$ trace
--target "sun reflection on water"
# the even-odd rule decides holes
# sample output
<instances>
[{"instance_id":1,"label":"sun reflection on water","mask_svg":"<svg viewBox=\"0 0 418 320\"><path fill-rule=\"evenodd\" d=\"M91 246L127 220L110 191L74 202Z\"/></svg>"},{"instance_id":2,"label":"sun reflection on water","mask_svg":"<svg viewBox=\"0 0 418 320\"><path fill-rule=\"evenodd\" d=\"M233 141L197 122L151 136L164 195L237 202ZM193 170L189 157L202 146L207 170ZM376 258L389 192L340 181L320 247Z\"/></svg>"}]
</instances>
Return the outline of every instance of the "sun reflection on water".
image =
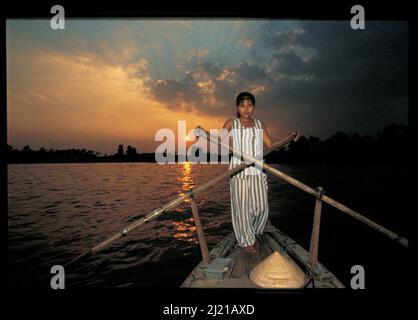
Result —
<instances>
[{"instance_id":1,"label":"sun reflection on water","mask_svg":"<svg viewBox=\"0 0 418 320\"><path fill-rule=\"evenodd\" d=\"M174 221L172 222L174 226L175 232L174 237L179 240L191 243L197 243L196 236L196 228L194 224L193 218L190 218L184 221L178 221L180 222Z\"/></svg>"},{"instance_id":2,"label":"sun reflection on water","mask_svg":"<svg viewBox=\"0 0 418 320\"><path fill-rule=\"evenodd\" d=\"M192 171L192 165L187 161L186 161L183 166L183 170L182 175L179 179L181 183L181 189L179 190L179 194L180 196L185 195L185 194L188 190L194 186L195 182L193 178L191 173ZM188 199L184 201L187 203L191 203L189 199Z\"/></svg>"},{"instance_id":3,"label":"sun reflection on water","mask_svg":"<svg viewBox=\"0 0 418 320\"><path fill-rule=\"evenodd\" d=\"M191 217L182 221L173 221L174 229L174 237L179 240L191 243L197 243L196 236L196 228L194 223L194 219ZM180 196L185 195L187 191L191 189L195 184L195 182L192 176L192 165L186 161L183 166L182 174L179 180L181 183L181 188L178 192ZM186 199L184 203L190 204L190 199ZM179 212L185 212L190 213L190 210L182 210Z\"/></svg>"}]
</instances>

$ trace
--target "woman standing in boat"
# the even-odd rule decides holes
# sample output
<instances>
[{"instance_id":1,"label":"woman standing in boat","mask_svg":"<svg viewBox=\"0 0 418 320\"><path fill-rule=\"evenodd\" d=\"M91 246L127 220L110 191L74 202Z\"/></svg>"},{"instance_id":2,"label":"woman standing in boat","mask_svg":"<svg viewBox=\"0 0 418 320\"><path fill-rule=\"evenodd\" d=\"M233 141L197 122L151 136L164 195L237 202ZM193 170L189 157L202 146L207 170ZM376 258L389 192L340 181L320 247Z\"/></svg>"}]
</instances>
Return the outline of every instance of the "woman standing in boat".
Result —
<instances>
[{"instance_id":1,"label":"woman standing in boat","mask_svg":"<svg viewBox=\"0 0 418 320\"><path fill-rule=\"evenodd\" d=\"M268 205L268 188L267 177L261 168L253 165L239 172L230 178L231 207L232 223L235 235L239 246L243 247L246 252L251 253L255 252L254 244L257 236L261 236L268 219L269 206ZM236 97L237 117L226 121L223 128L232 133L227 136L232 137L232 147L247 155L254 157L260 156L263 151L263 142L269 149L279 144L279 141L273 142L270 137L265 126L260 120L253 118L255 103L255 98L250 92L242 92ZM243 159L236 155L232 155L230 162L230 169L234 168L242 163Z\"/></svg>"}]
</instances>

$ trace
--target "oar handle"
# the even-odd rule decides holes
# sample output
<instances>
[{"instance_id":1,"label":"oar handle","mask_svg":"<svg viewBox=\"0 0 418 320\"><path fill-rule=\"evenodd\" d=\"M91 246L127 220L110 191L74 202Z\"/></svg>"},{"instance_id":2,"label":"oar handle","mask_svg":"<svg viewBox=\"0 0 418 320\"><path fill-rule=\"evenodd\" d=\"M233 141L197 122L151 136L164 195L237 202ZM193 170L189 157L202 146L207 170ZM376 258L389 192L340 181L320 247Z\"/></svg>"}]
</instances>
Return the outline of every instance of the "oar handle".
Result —
<instances>
[{"instance_id":1,"label":"oar handle","mask_svg":"<svg viewBox=\"0 0 418 320\"><path fill-rule=\"evenodd\" d=\"M300 137L299 133L295 131L288 136L278 142L276 147L274 147L274 149L278 149L291 142L291 141L296 142ZM200 126L197 126L195 129L195 135L199 137L204 136L208 137L210 134L209 132ZM208 141L213 142L211 139L208 139Z\"/></svg>"}]
</instances>

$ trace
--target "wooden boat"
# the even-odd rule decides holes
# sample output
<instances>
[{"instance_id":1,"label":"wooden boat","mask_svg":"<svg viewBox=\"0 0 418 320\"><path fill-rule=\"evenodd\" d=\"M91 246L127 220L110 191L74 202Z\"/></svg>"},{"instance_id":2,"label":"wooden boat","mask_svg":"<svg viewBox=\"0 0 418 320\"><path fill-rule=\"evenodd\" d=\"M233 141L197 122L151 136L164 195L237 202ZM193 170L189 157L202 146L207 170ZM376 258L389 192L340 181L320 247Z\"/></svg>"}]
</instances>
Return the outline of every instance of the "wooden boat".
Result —
<instances>
[{"instance_id":1,"label":"wooden boat","mask_svg":"<svg viewBox=\"0 0 418 320\"><path fill-rule=\"evenodd\" d=\"M207 279L205 275L205 266L203 261L196 266L180 287L191 288L244 288L263 289L250 279L249 275L252 269L274 252L279 252L280 255L285 255L294 262L306 274L306 280L303 287L314 288L344 288L344 286L326 267L319 262L315 265L309 264L309 253L302 247L292 239L269 223L265 228L263 237L257 240L255 246L256 254L248 254L240 247L238 247L233 233L231 233L218 243L210 252L210 259L213 260L217 258L230 258L228 270L224 275L222 280L214 279Z\"/></svg>"}]
</instances>

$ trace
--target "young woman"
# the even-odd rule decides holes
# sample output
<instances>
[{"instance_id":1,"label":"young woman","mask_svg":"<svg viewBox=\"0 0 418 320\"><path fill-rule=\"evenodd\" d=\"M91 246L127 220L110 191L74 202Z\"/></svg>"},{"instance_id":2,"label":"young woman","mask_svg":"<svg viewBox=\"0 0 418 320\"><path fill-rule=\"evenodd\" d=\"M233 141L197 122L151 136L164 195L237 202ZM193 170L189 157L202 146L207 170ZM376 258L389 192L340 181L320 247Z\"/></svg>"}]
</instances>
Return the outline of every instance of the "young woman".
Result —
<instances>
[{"instance_id":1,"label":"young woman","mask_svg":"<svg viewBox=\"0 0 418 320\"><path fill-rule=\"evenodd\" d=\"M254 245L257 236L262 235L268 218L269 207L268 204L268 187L266 175L261 168L254 166L250 166L239 172L230 178L231 207L232 221L234 232L239 246L243 247L246 252L251 253L255 252ZM263 142L269 149L280 143L278 141L273 142L270 137L264 124L259 120L253 117L255 105L255 98L250 92L242 92L236 97L237 117L226 121L223 128L232 133L232 146L243 153L255 157L263 151ZM233 155L230 161L230 169L241 164L243 160L239 156Z\"/></svg>"}]
</instances>

